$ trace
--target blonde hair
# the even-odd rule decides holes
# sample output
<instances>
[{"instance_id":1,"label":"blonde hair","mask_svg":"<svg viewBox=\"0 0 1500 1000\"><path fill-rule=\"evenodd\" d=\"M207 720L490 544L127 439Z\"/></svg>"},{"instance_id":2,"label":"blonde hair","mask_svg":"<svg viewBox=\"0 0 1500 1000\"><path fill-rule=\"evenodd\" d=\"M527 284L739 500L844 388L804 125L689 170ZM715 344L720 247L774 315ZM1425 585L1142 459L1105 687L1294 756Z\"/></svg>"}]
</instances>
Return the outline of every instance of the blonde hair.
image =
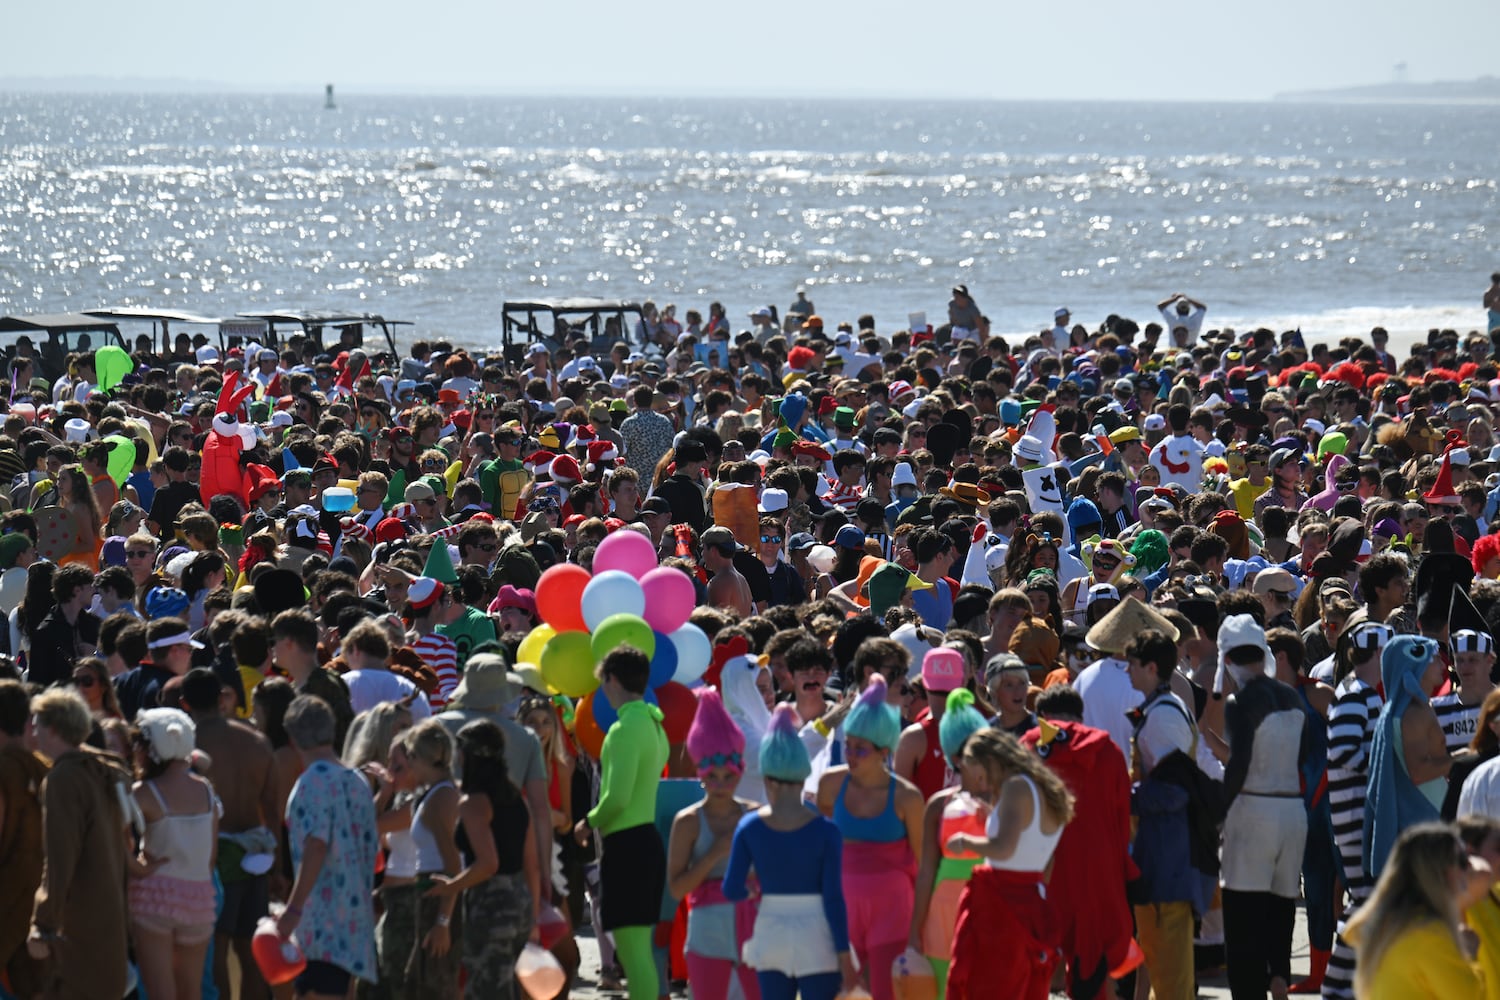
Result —
<instances>
[{"instance_id":1,"label":"blonde hair","mask_svg":"<svg viewBox=\"0 0 1500 1000\"><path fill-rule=\"evenodd\" d=\"M353 720L346 736L342 758L346 767L357 768L369 763L384 763L397 736L397 729L403 722L409 725L411 721L410 707L395 701L387 701L357 715Z\"/></svg>"},{"instance_id":2,"label":"blonde hair","mask_svg":"<svg viewBox=\"0 0 1500 1000\"><path fill-rule=\"evenodd\" d=\"M985 729L975 733L965 742L962 758L984 768L992 788L1000 788L1006 778L1016 774L1026 775L1034 783L1044 804L1064 824L1070 821L1074 812L1074 797L1054 771L1047 767L1040 756L1023 748L1015 738L998 729Z\"/></svg>"},{"instance_id":3,"label":"blonde hair","mask_svg":"<svg viewBox=\"0 0 1500 1000\"><path fill-rule=\"evenodd\" d=\"M409 757L435 768L447 770L451 768L454 755L454 746L452 738L442 724L435 719L429 718L400 734L399 744Z\"/></svg>"},{"instance_id":4,"label":"blonde hair","mask_svg":"<svg viewBox=\"0 0 1500 1000\"><path fill-rule=\"evenodd\" d=\"M1346 937L1355 944L1357 953L1355 985L1357 995L1365 995L1372 989L1375 976L1385 952L1404 934L1419 925L1439 920L1447 931L1455 947L1462 949L1458 935L1459 916L1457 904L1448 882L1448 870L1464 863L1465 851L1455 830L1443 823L1425 823L1406 829L1399 837L1373 891L1366 903L1349 919Z\"/></svg>"},{"instance_id":5,"label":"blonde hair","mask_svg":"<svg viewBox=\"0 0 1500 1000\"><path fill-rule=\"evenodd\" d=\"M60 739L74 746L81 746L92 732L93 718L87 703L80 694L70 688L55 687L44 691L31 699L30 710L37 723L48 728Z\"/></svg>"}]
</instances>

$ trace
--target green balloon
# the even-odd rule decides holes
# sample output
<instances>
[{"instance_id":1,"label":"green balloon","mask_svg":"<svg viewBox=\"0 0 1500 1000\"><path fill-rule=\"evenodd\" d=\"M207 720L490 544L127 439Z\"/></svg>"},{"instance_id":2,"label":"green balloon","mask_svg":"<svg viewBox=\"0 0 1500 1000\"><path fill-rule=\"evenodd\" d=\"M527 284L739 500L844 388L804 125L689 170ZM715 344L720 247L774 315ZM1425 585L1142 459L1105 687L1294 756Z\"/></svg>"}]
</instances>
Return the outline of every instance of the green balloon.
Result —
<instances>
[{"instance_id":1,"label":"green balloon","mask_svg":"<svg viewBox=\"0 0 1500 1000\"><path fill-rule=\"evenodd\" d=\"M630 646L642 652L649 658L654 656L656 645L655 635L648 623L641 617L625 613L619 613L606 617L592 633L592 650L596 659L602 660L605 655L621 646Z\"/></svg>"},{"instance_id":2,"label":"green balloon","mask_svg":"<svg viewBox=\"0 0 1500 1000\"><path fill-rule=\"evenodd\" d=\"M136 456L135 439L119 434L113 434L103 439L112 446L108 456L107 467L108 474L117 486L122 486L133 470Z\"/></svg>"},{"instance_id":3,"label":"green balloon","mask_svg":"<svg viewBox=\"0 0 1500 1000\"><path fill-rule=\"evenodd\" d=\"M599 685L594 673L595 661L589 634L580 631L558 633L548 641L542 651L539 665L545 682L560 693L573 698L580 698L592 692Z\"/></svg>"},{"instance_id":4,"label":"green balloon","mask_svg":"<svg viewBox=\"0 0 1500 1000\"><path fill-rule=\"evenodd\" d=\"M133 370L134 364L125 350L117 345L108 345L97 350L95 354L95 367L99 390L107 392L119 384L125 375Z\"/></svg>"}]
</instances>

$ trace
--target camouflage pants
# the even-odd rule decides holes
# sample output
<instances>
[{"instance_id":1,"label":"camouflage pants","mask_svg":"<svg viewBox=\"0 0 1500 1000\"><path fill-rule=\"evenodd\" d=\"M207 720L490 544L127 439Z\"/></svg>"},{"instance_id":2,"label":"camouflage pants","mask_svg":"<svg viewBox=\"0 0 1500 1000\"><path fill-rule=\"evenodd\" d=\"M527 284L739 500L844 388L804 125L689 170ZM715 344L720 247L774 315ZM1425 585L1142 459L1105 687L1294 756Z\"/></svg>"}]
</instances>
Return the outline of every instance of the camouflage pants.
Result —
<instances>
[{"instance_id":1,"label":"camouflage pants","mask_svg":"<svg viewBox=\"0 0 1500 1000\"><path fill-rule=\"evenodd\" d=\"M533 921L531 896L523 874L497 874L484 882L465 891L463 965L467 973L467 995L475 997L510 997L516 962L531 933Z\"/></svg>"},{"instance_id":2,"label":"camouflage pants","mask_svg":"<svg viewBox=\"0 0 1500 1000\"><path fill-rule=\"evenodd\" d=\"M441 901L422 895L431 885L424 878L414 884L381 887L380 894L384 909L376 928L379 982L372 987L360 989L360 995L377 1000L448 1000L458 994L459 973L463 936L462 908L455 909L450 930L450 949L443 957L435 957L421 945L424 935L434 926Z\"/></svg>"}]
</instances>

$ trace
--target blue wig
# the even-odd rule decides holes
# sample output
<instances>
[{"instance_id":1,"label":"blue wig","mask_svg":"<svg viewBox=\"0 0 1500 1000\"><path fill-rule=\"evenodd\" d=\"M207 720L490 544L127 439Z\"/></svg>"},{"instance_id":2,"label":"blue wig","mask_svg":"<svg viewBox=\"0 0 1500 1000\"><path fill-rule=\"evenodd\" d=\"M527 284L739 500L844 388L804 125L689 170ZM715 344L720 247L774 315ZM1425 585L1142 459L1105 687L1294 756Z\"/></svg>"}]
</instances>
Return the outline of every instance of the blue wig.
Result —
<instances>
[{"instance_id":1,"label":"blue wig","mask_svg":"<svg viewBox=\"0 0 1500 1000\"><path fill-rule=\"evenodd\" d=\"M761 742L758 756L761 773L764 779L796 784L804 782L811 773L811 763L806 750L798 734L798 723L795 710L792 705L786 703L777 706L772 716L770 726Z\"/></svg>"},{"instance_id":2,"label":"blue wig","mask_svg":"<svg viewBox=\"0 0 1500 1000\"><path fill-rule=\"evenodd\" d=\"M873 676L847 716L844 726L845 735L867 740L878 748L889 750L894 748L900 735L901 727L900 716L896 709L886 703L887 685L883 677L877 674Z\"/></svg>"},{"instance_id":3,"label":"blue wig","mask_svg":"<svg viewBox=\"0 0 1500 1000\"><path fill-rule=\"evenodd\" d=\"M975 696L969 689L959 688L949 694L944 715L939 723L939 739L944 756L949 766L954 768L958 767L957 760L967 739L976 732L988 727L988 722L981 713L974 708Z\"/></svg>"}]
</instances>

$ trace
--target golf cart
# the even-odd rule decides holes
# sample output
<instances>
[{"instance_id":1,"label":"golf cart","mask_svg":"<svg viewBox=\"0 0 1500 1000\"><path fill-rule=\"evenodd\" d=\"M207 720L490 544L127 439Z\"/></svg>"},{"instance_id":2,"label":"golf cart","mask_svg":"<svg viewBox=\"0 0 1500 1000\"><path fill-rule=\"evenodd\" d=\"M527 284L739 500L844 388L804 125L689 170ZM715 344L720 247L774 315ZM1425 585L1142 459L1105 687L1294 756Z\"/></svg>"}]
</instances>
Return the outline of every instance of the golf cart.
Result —
<instances>
[{"instance_id":1,"label":"golf cart","mask_svg":"<svg viewBox=\"0 0 1500 1000\"><path fill-rule=\"evenodd\" d=\"M592 352L605 357L616 341L630 342L642 313L640 304L632 302L591 298L563 298L504 302L502 309L503 354L510 363L522 364L528 345L539 341L552 352L580 332L589 338Z\"/></svg>"}]
</instances>

